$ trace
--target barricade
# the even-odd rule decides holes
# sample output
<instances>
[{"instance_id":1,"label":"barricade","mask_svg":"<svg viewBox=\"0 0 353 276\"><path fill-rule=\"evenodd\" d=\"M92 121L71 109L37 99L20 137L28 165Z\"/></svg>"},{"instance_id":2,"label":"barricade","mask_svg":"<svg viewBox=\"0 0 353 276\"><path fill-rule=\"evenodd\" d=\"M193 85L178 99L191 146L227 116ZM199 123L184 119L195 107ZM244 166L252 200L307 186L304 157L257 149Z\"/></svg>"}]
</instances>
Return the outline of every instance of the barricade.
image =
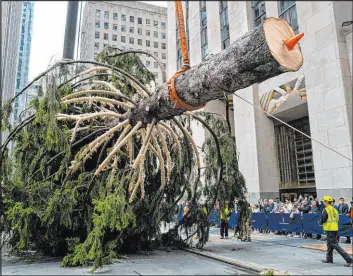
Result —
<instances>
[{"instance_id":1,"label":"barricade","mask_svg":"<svg viewBox=\"0 0 353 276\"><path fill-rule=\"evenodd\" d=\"M295 232L297 233L302 232L303 228L300 214L294 214L294 215L293 219L292 217L291 219L289 214L285 213L286 214L268 214L267 218L268 224L269 229L272 230L286 232Z\"/></svg>"},{"instance_id":2,"label":"barricade","mask_svg":"<svg viewBox=\"0 0 353 276\"><path fill-rule=\"evenodd\" d=\"M268 229L276 231L289 232L301 233L310 234L324 234L323 227L319 225L321 218L321 214L294 214L294 218L290 218L289 214L274 214L256 213L252 213L251 222L254 229ZM339 218L339 228L338 235L342 237L353 237L353 232L352 221L348 216L340 215ZM220 219L219 212L215 211L211 211L209 218L209 223L213 225L220 225ZM236 227L238 224L239 217L238 213L232 212L229 223L229 227ZM181 211L178 216L178 220L182 219L183 212Z\"/></svg>"},{"instance_id":3,"label":"barricade","mask_svg":"<svg viewBox=\"0 0 353 276\"><path fill-rule=\"evenodd\" d=\"M322 226L320 225L319 224L321 220L321 214L303 214L302 218L303 228L303 232L306 234L314 234L319 235L324 234L324 231Z\"/></svg>"},{"instance_id":4,"label":"barricade","mask_svg":"<svg viewBox=\"0 0 353 276\"><path fill-rule=\"evenodd\" d=\"M253 229L266 229L267 227L267 218L265 213L252 213L251 221Z\"/></svg>"}]
</instances>

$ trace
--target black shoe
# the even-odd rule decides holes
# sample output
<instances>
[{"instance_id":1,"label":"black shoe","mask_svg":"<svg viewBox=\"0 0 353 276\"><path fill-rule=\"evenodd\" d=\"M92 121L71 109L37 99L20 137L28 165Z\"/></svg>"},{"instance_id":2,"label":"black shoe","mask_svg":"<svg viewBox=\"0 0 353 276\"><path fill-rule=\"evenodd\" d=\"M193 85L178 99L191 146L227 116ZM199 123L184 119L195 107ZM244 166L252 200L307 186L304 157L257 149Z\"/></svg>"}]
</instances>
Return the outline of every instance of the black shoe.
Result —
<instances>
[{"instance_id":1,"label":"black shoe","mask_svg":"<svg viewBox=\"0 0 353 276\"><path fill-rule=\"evenodd\" d=\"M321 238L320 237L316 237L316 240L320 240Z\"/></svg>"},{"instance_id":2,"label":"black shoe","mask_svg":"<svg viewBox=\"0 0 353 276\"><path fill-rule=\"evenodd\" d=\"M224 237L220 237L220 239L224 239Z\"/></svg>"},{"instance_id":3,"label":"black shoe","mask_svg":"<svg viewBox=\"0 0 353 276\"><path fill-rule=\"evenodd\" d=\"M347 263L343 266L348 267L352 267L352 263L353 265L352 261L351 263Z\"/></svg>"},{"instance_id":4,"label":"black shoe","mask_svg":"<svg viewBox=\"0 0 353 276\"><path fill-rule=\"evenodd\" d=\"M351 242L351 240L347 240L343 243L350 244Z\"/></svg>"},{"instance_id":5,"label":"black shoe","mask_svg":"<svg viewBox=\"0 0 353 276\"><path fill-rule=\"evenodd\" d=\"M322 260L322 263L333 263L333 261Z\"/></svg>"}]
</instances>

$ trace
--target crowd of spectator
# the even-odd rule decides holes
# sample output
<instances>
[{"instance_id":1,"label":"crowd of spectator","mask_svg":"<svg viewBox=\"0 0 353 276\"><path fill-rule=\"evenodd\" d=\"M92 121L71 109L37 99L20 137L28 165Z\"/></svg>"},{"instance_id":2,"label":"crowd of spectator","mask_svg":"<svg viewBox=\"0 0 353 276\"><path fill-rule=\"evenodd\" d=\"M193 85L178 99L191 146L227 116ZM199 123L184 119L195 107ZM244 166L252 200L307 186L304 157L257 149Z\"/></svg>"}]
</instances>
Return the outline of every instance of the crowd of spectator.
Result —
<instances>
[{"instance_id":1,"label":"crowd of spectator","mask_svg":"<svg viewBox=\"0 0 353 276\"><path fill-rule=\"evenodd\" d=\"M290 199L285 199L285 202L281 202L278 198L274 200L272 199L260 199L257 204L252 205L253 212L262 212L267 214L278 213L289 213L291 218L294 218L294 214L321 214L324 207L324 203L317 198L315 199L312 197L305 197L300 196L299 199L294 199L292 203ZM340 198L337 206L334 199L333 204L334 208L336 208L340 215L344 215L349 216L353 221L353 199L350 203L350 207L344 202L344 198ZM278 231L263 230L259 230L259 232L268 233L272 233L278 235L285 235L295 237L309 238L313 238L312 234L289 233ZM350 237L347 237L345 243L351 243ZM321 239L321 235L318 235L314 238Z\"/></svg>"}]
</instances>

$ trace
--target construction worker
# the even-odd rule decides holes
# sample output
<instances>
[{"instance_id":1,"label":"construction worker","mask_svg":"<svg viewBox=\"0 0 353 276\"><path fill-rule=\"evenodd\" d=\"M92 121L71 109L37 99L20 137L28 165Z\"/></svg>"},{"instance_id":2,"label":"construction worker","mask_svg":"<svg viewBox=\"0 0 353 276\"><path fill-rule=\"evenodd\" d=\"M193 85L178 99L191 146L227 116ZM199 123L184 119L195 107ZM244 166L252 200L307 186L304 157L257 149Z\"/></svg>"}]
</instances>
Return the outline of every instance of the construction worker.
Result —
<instances>
[{"instance_id":1,"label":"construction worker","mask_svg":"<svg viewBox=\"0 0 353 276\"><path fill-rule=\"evenodd\" d=\"M327 237L327 249L326 260L321 261L324 263L333 263L333 250L335 250L344 258L347 263L345 266L348 267L352 266L353 260L340 246L337 241L338 227L339 213L332 205L333 200L331 196L323 196L323 200L325 207L322 213L322 218L320 224L323 224L323 229L326 233Z\"/></svg>"},{"instance_id":2,"label":"construction worker","mask_svg":"<svg viewBox=\"0 0 353 276\"><path fill-rule=\"evenodd\" d=\"M224 235L227 240L228 238L228 234L229 222L231 214L227 206L223 211L220 212L220 216L221 224L220 231L221 239L224 239Z\"/></svg>"}]
</instances>

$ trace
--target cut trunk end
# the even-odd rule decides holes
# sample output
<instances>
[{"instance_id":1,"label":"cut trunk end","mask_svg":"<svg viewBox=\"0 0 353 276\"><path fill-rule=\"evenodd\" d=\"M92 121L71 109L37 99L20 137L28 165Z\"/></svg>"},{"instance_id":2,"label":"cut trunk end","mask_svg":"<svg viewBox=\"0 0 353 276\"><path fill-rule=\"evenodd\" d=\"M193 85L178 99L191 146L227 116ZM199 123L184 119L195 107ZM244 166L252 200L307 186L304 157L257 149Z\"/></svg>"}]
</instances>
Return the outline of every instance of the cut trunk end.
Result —
<instances>
[{"instance_id":1,"label":"cut trunk end","mask_svg":"<svg viewBox=\"0 0 353 276\"><path fill-rule=\"evenodd\" d=\"M302 33L296 36L293 29L286 20L271 17L267 18L263 24L263 28L265 35L266 40L270 51L272 55L278 63L282 66L285 71L297 71L301 67L303 63L303 59L298 42L302 38L304 34Z\"/></svg>"}]
</instances>

